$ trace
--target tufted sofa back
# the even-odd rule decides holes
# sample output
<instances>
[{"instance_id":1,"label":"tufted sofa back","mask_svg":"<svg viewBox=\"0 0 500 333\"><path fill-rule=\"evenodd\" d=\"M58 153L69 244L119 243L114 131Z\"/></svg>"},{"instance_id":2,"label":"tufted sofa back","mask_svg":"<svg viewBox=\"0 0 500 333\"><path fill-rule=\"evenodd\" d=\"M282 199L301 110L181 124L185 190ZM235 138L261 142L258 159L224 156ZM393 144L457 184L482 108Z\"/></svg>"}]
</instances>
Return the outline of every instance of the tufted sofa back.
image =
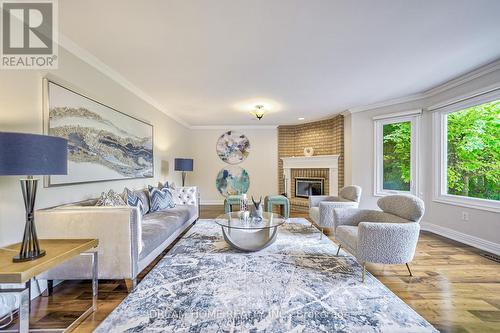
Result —
<instances>
[{"instance_id":1,"label":"tufted sofa back","mask_svg":"<svg viewBox=\"0 0 500 333\"><path fill-rule=\"evenodd\" d=\"M185 205L198 205L198 198L197 189L194 185L190 187L178 187L172 190L172 191L174 198L176 204Z\"/></svg>"}]
</instances>

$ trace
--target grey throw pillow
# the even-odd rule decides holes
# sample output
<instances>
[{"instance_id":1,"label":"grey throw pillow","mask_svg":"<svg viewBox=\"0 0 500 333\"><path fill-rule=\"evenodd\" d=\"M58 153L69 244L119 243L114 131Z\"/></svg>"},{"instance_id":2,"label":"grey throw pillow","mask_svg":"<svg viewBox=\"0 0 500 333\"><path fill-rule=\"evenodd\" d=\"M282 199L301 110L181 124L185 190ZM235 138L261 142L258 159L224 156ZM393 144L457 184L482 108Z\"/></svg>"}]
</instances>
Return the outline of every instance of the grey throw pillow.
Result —
<instances>
[{"instance_id":1,"label":"grey throw pillow","mask_svg":"<svg viewBox=\"0 0 500 333\"><path fill-rule=\"evenodd\" d=\"M100 197L97 201L95 205L96 206L126 206L126 204L122 197L118 194L112 190L110 189L107 193L103 192L102 193Z\"/></svg>"}]
</instances>

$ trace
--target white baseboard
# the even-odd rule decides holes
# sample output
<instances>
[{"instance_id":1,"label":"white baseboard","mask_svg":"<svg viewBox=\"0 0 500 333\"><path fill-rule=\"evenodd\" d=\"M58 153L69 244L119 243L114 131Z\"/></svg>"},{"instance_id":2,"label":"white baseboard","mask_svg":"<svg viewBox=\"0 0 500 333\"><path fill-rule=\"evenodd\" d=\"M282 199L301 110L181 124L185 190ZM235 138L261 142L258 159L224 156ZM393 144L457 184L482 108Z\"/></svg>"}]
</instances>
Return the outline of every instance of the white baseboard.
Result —
<instances>
[{"instance_id":1,"label":"white baseboard","mask_svg":"<svg viewBox=\"0 0 500 333\"><path fill-rule=\"evenodd\" d=\"M224 204L224 200L201 200L201 205L222 205Z\"/></svg>"},{"instance_id":2,"label":"white baseboard","mask_svg":"<svg viewBox=\"0 0 500 333\"><path fill-rule=\"evenodd\" d=\"M478 237L462 233L452 229L434 224L426 222L421 222L421 230L429 231L442 236L471 246L500 256L500 244L495 243L487 240L482 239Z\"/></svg>"}]
</instances>

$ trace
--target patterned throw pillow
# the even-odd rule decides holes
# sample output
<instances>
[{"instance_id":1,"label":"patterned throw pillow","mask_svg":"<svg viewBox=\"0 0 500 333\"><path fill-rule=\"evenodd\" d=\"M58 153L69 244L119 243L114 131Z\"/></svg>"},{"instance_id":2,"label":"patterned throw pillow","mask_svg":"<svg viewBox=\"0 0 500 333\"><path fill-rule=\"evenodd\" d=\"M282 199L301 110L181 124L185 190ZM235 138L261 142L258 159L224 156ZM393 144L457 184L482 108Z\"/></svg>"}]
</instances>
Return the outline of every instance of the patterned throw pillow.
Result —
<instances>
[{"instance_id":1,"label":"patterned throw pillow","mask_svg":"<svg viewBox=\"0 0 500 333\"><path fill-rule=\"evenodd\" d=\"M163 189L161 188L167 187L168 189L169 185L168 181L166 181L166 182L162 184L161 182L158 182L158 189Z\"/></svg>"},{"instance_id":2,"label":"patterned throw pillow","mask_svg":"<svg viewBox=\"0 0 500 333\"><path fill-rule=\"evenodd\" d=\"M110 189L107 193L103 192L102 193L100 197L97 201L95 205L96 206L125 206L126 204L122 197L121 196Z\"/></svg>"},{"instance_id":3,"label":"patterned throw pillow","mask_svg":"<svg viewBox=\"0 0 500 333\"><path fill-rule=\"evenodd\" d=\"M168 187L164 187L160 189L150 186L148 186L149 193L150 207L150 211L153 212L159 211L175 207L175 204L172 193Z\"/></svg>"},{"instance_id":4,"label":"patterned throw pillow","mask_svg":"<svg viewBox=\"0 0 500 333\"><path fill-rule=\"evenodd\" d=\"M146 209L146 205L144 204L143 200L138 194L133 191L132 191L127 188L125 188L127 201L127 205L133 207L137 207L143 216L147 213Z\"/></svg>"}]
</instances>

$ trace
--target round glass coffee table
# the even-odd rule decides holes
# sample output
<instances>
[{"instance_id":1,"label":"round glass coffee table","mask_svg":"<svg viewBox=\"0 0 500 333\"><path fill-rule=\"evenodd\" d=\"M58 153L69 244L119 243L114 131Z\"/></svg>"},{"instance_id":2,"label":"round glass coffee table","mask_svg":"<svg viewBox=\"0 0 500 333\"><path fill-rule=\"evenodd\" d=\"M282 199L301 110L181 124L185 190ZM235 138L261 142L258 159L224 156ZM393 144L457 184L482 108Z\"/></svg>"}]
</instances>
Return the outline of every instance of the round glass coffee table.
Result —
<instances>
[{"instance_id":1,"label":"round glass coffee table","mask_svg":"<svg viewBox=\"0 0 500 333\"><path fill-rule=\"evenodd\" d=\"M248 212L231 212L219 216L214 221L221 226L225 241L233 247L239 250L247 252L259 251L272 244L275 240L277 236L277 230L279 226L286 222L285 218L277 214L273 213L264 212L262 219L250 217Z\"/></svg>"}]
</instances>

